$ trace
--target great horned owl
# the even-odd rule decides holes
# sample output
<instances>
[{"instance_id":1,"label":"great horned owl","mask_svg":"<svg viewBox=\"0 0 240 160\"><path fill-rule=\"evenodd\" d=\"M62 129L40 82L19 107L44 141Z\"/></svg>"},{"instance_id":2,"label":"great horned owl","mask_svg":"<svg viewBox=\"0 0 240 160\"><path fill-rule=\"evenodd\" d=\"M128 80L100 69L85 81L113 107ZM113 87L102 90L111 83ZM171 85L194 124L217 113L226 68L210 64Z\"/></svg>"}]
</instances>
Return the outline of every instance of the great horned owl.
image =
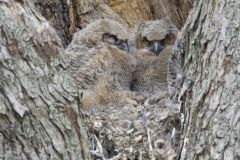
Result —
<instances>
[{"instance_id":1,"label":"great horned owl","mask_svg":"<svg viewBox=\"0 0 240 160\"><path fill-rule=\"evenodd\" d=\"M168 61L172 51L172 46L179 30L167 19L162 20L150 21L143 22L136 26L133 32L133 35L131 39L131 46L134 46L131 51L134 52L138 63L135 71L133 75L132 88L133 91L141 92L142 94L147 93L155 94L162 91L167 91L167 85L168 87L167 78L167 73Z\"/></svg>"},{"instance_id":2,"label":"great horned owl","mask_svg":"<svg viewBox=\"0 0 240 160\"><path fill-rule=\"evenodd\" d=\"M132 74L134 66L134 58L128 53L129 49L127 41L129 35L126 27L122 25L115 21L108 19L101 19L103 20L98 20L90 24L84 29L74 34L72 42L65 51L69 56L70 61L69 66L73 76L76 80L83 91L83 102L85 103L85 107L98 104L103 105L113 102L120 99L119 96L124 90L129 90L129 85L132 78Z\"/></svg>"}]
</instances>

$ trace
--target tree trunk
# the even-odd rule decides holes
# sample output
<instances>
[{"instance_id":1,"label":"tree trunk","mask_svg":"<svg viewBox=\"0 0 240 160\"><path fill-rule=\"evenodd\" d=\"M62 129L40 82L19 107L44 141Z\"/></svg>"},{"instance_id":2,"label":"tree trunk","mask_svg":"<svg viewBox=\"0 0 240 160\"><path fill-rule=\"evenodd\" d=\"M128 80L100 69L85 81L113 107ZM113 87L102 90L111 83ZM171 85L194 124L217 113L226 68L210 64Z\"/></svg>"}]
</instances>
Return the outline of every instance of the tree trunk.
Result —
<instances>
[{"instance_id":1,"label":"tree trunk","mask_svg":"<svg viewBox=\"0 0 240 160\"><path fill-rule=\"evenodd\" d=\"M78 27L75 25L75 18L71 4L68 4L67 0L50 0L52 1L46 0L33 0L36 7L46 19L56 30L63 43L64 47L65 46L70 42L71 38L71 34L77 29L74 28Z\"/></svg>"},{"instance_id":2,"label":"tree trunk","mask_svg":"<svg viewBox=\"0 0 240 160\"><path fill-rule=\"evenodd\" d=\"M152 11L153 17L156 19L161 19L167 17L180 29L185 23L189 12L192 7L192 0L148 0L150 4L150 7Z\"/></svg>"},{"instance_id":3,"label":"tree trunk","mask_svg":"<svg viewBox=\"0 0 240 160\"><path fill-rule=\"evenodd\" d=\"M181 148L180 159L188 159L186 160L199 159L203 160L212 159L216 159L235 160L240 159L240 98L240 58L239 54L240 50L240 8L240 1L226 0L211 1L205 0L196 1L196 2L188 20L182 33L181 41L183 43L185 55L184 60L184 69L187 76L195 81L192 90L182 97L184 109L184 113L185 120L183 125L182 144Z\"/></svg>"},{"instance_id":4,"label":"tree trunk","mask_svg":"<svg viewBox=\"0 0 240 160\"><path fill-rule=\"evenodd\" d=\"M62 42L55 31L49 24L36 10L32 1L26 1L13 0L9 1L0 1L0 91L0 159L40 159L80 159L85 160L90 159L88 137L84 123L84 118L81 112L81 96L74 81L71 77L66 69L67 60L63 52Z\"/></svg>"}]
</instances>

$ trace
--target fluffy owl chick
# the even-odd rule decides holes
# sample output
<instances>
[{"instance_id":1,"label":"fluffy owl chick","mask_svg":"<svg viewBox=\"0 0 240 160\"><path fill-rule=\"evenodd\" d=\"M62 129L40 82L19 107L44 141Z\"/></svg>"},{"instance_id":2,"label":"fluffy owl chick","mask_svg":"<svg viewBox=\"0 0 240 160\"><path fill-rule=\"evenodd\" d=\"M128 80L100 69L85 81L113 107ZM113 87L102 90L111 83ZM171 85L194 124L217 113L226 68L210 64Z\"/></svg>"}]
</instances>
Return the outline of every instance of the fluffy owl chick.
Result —
<instances>
[{"instance_id":1,"label":"fluffy owl chick","mask_svg":"<svg viewBox=\"0 0 240 160\"><path fill-rule=\"evenodd\" d=\"M74 34L72 42L66 50L70 60L69 65L72 75L76 80L82 90L83 88L83 95L84 107L86 107L98 104L106 105L117 100L122 99L118 97L122 94L122 91L129 90L129 86L132 78L132 72L134 67L133 58L128 52L128 46L127 41L128 33L127 28L115 21L107 19L103 19L94 22L90 24L84 29Z\"/></svg>"},{"instance_id":2,"label":"fluffy owl chick","mask_svg":"<svg viewBox=\"0 0 240 160\"><path fill-rule=\"evenodd\" d=\"M137 60L137 66L133 76L132 89L134 91L140 92L144 94L158 94L156 93L167 91L168 81L167 83L167 78L168 64L169 58L172 52L172 46L177 35L178 30L169 20L165 19L164 20L150 21L140 23L134 30L134 35L132 36L134 40L131 39L131 45L135 45L135 52L133 49L134 55Z\"/></svg>"}]
</instances>

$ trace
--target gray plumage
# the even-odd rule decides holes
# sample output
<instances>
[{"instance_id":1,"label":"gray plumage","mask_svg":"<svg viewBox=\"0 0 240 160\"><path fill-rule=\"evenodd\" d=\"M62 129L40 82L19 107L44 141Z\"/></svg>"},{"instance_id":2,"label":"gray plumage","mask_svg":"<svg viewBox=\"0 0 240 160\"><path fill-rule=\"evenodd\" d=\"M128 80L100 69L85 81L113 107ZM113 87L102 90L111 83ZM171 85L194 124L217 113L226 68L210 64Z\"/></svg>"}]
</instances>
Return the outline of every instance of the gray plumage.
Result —
<instances>
[{"instance_id":1,"label":"gray plumage","mask_svg":"<svg viewBox=\"0 0 240 160\"><path fill-rule=\"evenodd\" d=\"M66 54L68 55L70 60L69 65L70 70L73 76L79 85L79 88L84 90L83 101L90 104L85 104L86 107L90 105L110 103L117 99L120 93L118 92L125 90L129 90L129 85L131 81L134 64L134 58L127 52L127 41L129 34L127 28L123 25L115 21L108 19L103 19L94 22L90 24L84 29L74 34L72 42L66 50Z\"/></svg>"}]
</instances>

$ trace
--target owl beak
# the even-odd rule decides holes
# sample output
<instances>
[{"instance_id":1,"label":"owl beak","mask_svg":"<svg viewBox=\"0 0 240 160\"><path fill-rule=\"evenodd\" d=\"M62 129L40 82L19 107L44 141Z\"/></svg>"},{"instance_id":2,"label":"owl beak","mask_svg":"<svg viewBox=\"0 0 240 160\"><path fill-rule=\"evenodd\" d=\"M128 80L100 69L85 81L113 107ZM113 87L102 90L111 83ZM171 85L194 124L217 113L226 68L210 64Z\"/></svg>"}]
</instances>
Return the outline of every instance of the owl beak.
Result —
<instances>
[{"instance_id":1,"label":"owl beak","mask_svg":"<svg viewBox=\"0 0 240 160\"><path fill-rule=\"evenodd\" d=\"M117 44L118 48L127 52L129 52L129 48L127 42L122 42L119 44Z\"/></svg>"},{"instance_id":2,"label":"owl beak","mask_svg":"<svg viewBox=\"0 0 240 160\"><path fill-rule=\"evenodd\" d=\"M123 45L123 50L127 52L129 52L129 48L127 43L125 42Z\"/></svg>"},{"instance_id":3,"label":"owl beak","mask_svg":"<svg viewBox=\"0 0 240 160\"><path fill-rule=\"evenodd\" d=\"M150 47L150 50L157 55L159 55L159 53L165 48L159 43L161 42L155 41L154 41Z\"/></svg>"}]
</instances>

